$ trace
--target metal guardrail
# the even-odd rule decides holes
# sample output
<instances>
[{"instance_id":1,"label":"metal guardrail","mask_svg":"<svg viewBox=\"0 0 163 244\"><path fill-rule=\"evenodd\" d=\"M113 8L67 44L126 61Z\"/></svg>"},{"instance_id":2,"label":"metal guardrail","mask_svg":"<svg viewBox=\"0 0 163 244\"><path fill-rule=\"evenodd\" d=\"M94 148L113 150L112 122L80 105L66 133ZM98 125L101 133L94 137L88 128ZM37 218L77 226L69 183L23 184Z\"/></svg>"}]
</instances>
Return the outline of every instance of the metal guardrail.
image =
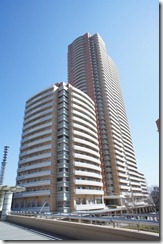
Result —
<instances>
[{"instance_id":1,"label":"metal guardrail","mask_svg":"<svg viewBox=\"0 0 163 244\"><path fill-rule=\"evenodd\" d=\"M25 216L29 217L47 219L55 220L68 221L75 221L81 223L85 223L97 225L111 225L113 228L118 227L136 226L136 229L139 231L140 226L153 226L159 229L159 214L125 214L117 216L117 215L111 217L105 216L106 217L101 217L93 216L95 217L85 216L81 216L69 214L65 214L57 213L59 214L47 213L40 213L42 214L31 212L11 212L7 214L14 215ZM148 217L148 219L144 218Z\"/></svg>"},{"instance_id":2,"label":"metal guardrail","mask_svg":"<svg viewBox=\"0 0 163 244\"><path fill-rule=\"evenodd\" d=\"M104 217L89 217L79 216L81 217L77 216L78 217L72 216L67 216L69 217L65 217L65 218L69 219L67 220L76 219L80 221L83 220L93 221L100 222L109 222L114 224L115 223L121 223L132 224L136 224L140 225L141 224L148 225L152 225L159 226L159 222L154 220L145 220L129 219L117 217L111 217L113 218L109 217L110 218ZM62 217L63 219L63 216Z\"/></svg>"}]
</instances>

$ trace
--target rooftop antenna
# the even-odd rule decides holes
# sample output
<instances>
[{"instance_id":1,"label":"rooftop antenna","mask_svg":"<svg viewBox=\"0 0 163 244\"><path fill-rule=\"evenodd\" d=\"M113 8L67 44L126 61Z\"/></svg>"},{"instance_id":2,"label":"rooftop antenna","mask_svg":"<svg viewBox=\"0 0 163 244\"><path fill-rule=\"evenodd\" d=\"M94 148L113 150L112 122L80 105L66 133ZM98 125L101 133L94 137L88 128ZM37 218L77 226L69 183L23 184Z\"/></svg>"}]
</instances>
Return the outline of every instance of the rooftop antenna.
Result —
<instances>
[{"instance_id":1,"label":"rooftop antenna","mask_svg":"<svg viewBox=\"0 0 163 244\"><path fill-rule=\"evenodd\" d=\"M0 185L4 184L3 183L4 176L5 168L7 162L7 158L8 150L9 146L4 146L4 150L3 159L1 165L0 180Z\"/></svg>"}]
</instances>

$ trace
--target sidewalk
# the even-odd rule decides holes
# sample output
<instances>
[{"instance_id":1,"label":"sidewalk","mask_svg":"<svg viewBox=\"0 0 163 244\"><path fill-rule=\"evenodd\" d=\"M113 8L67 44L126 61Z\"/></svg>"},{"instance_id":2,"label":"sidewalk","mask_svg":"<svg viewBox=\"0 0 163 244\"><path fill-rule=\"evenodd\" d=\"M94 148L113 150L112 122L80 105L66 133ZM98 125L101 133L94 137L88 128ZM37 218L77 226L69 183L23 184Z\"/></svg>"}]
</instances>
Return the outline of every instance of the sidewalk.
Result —
<instances>
[{"instance_id":1,"label":"sidewalk","mask_svg":"<svg viewBox=\"0 0 163 244\"><path fill-rule=\"evenodd\" d=\"M57 240L55 241L63 240L63 239L56 237L50 236L50 235L35 231L28 228L23 227L19 226L16 225L8 222L2 221L0 221L0 240L6 240L4 241L13 240L24 240L28 241L29 240L45 240L43 241L52 240Z\"/></svg>"}]
</instances>

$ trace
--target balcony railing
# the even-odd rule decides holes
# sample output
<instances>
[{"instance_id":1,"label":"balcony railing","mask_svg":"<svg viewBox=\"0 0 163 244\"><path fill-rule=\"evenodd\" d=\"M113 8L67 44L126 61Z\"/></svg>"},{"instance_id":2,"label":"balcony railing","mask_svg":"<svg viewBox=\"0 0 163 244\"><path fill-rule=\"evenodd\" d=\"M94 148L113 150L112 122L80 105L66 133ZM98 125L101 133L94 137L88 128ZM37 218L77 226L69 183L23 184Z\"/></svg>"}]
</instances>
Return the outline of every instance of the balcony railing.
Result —
<instances>
[{"instance_id":1,"label":"balcony railing","mask_svg":"<svg viewBox=\"0 0 163 244\"><path fill-rule=\"evenodd\" d=\"M42 136L44 136L44 135L52 133L52 129L48 129L46 130L42 130L44 131L34 133L34 134L24 138L24 139L21 140L22 143L29 140Z\"/></svg>"},{"instance_id":2,"label":"balcony railing","mask_svg":"<svg viewBox=\"0 0 163 244\"><path fill-rule=\"evenodd\" d=\"M32 142L26 143L25 145L21 146L21 149L24 149L37 144L39 145L41 143L48 142L46 141L51 141L52 140L52 136L47 136L47 137L37 140L36 140Z\"/></svg>"},{"instance_id":3,"label":"balcony railing","mask_svg":"<svg viewBox=\"0 0 163 244\"><path fill-rule=\"evenodd\" d=\"M102 187L103 185L103 183L101 182L89 180L81 180L75 179L74 182L76 185L85 185L94 186L98 186Z\"/></svg>"},{"instance_id":4,"label":"balcony railing","mask_svg":"<svg viewBox=\"0 0 163 244\"><path fill-rule=\"evenodd\" d=\"M74 175L84 176L91 177L95 178L102 179L102 175L99 173L90 172L86 171L78 170L74 170Z\"/></svg>"},{"instance_id":5,"label":"balcony railing","mask_svg":"<svg viewBox=\"0 0 163 244\"><path fill-rule=\"evenodd\" d=\"M41 186L45 185L43 186L50 185L51 181L50 183L50 180L39 180L41 181L37 181L33 182L35 181L31 182L33 181L27 183L21 184L18 185L20 186L29 187L27 188L37 186Z\"/></svg>"},{"instance_id":6,"label":"balcony railing","mask_svg":"<svg viewBox=\"0 0 163 244\"><path fill-rule=\"evenodd\" d=\"M31 119L33 116L36 116L32 114L38 113L37 114L40 112L38 111L45 110L47 109L48 110L47 108L52 106L53 104L53 102L49 102L51 103L48 103L38 107L27 113L26 114L24 118L25 119L30 116ZM40 113L42 113L41 111Z\"/></svg>"},{"instance_id":7,"label":"balcony railing","mask_svg":"<svg viewBox=\"0 0 163 244\"><path fill-rule=\"evenodd\" d=\"M91 135L88 135L87 132L82 132L84 131L81 132L74 129L73 134L74 132L74 138L75 136L75 135L83 137L84 139L88 139L87 138L93 142L95 142L97 145L98 140L97 142L97 138L95 138Z\"/></svg>"},{"instance_id":8,"label":"balcony railing","mask_svg":"<svg viewBox=\"0 0 163 244\"><path fill-rule=\"evenodd\" d=\"M89 156L86 155L81 153L82 154L76 153L74 153L74 158L77 159L77 158L80 159L88 160L88 161L96 163L100 165L101 164L100 160L93 157Z\"/></svg>"},{"instance_id":9,"label":"balcony railing","mask_svg":"<svg viewBox=\"0 0 163 244\"><path fill-rule=\"evenodd\" d=\"M51 157L51 152L47 153L41 154L35 156L26 158L19 161L19 165L25 163L30 162L35 160L44 159L42 158L47 158Z\"/></svg>"},{"instance_id":10,"label":"balcony railing","mask_svg":"<svg viewBox=\"0 0 163 244\"><path fill-rule=\"evenodd\" d=\"M41 196L45 196L50 195L50 190L42 190L38 191L33 191L20 193L16 193L14 194L14 198L19 198L30 197Z\"/></svg>"},{"instance_id":11,"label":"balcony railing","mask_svg":"<svg viewBox=\"0 0 163 244\"><path fill-rule=\"evenodd\" d=\"M33 126L34 125L35 125L47 120L52 119L52 115L50 115L45 117L44 117L36 120L27 124L23 126L23 129L26 129Z\"/></svg>"},{"instance_id":12,"label":"balcony railing","mask_svg":"<svg viewBox=\"0 0 163 244\"><path fill-rule=\"evenodd\" d=\"M51 162L44 162L40 163L35 163L31 165L19 168L18 167L18 172L21 172L33 169L38 168L47 167L51 165Z\"/></svg>"},{"instance_id":13,"label":"balcony railing","mask_svg":"<svg viewBox=\"0 0 163 244\"><path fill-rule=\"evenodd\" d=\"M39 146L36 148L29 150L28 150L24 152L19 154L20 158L22 156L24 156L28 155L32 153L39 152L46 150L51 149L52 145L51 144L47 144L49 145Z\"/></svg>"},{"instance_id":14,"label":"balcony railing","mask_svg":"<svg viewBox=\"0 0 163 244\"><path fill-rule=\"evenodd\" d=\"M99 190L87 189L76 189L75 188L74 193L80 195L86 195L84 194L89 195L104 195L104 191L103 190Z\"/></svg>"},{"instance_id":15,"label":"balcony railing","mask_svg":"<svg viewBox=\"0 0 163 244\"><path fill-rule=\"evenodd\" d=\"M19 176L18 175L16 179L18 180L22 180L30 178L40 177L44 176L51 175L51 171L49 170L46 170L37 172L29 173L23 175Z\"/></svg>"},{"instance_id":16,"label":"balcony railing","mask_svg":"<svg viewBox=\"0 0 163 244\"><path fill-rule=\"evenodd\" d=\"M47 127L52 126L52 121L50 122L46 122L48 123L42 124L40 125L30 129L22 133L22 136L24 136L35 131L42 129Z\"/></svg>"},{"instance_id":17,"label":"balcony railing","mask_svg":"<svg viewBox=\"0 0 163 244\"><path fill-rule=\"evenodd\" d=\"M74 150L81 151L82 154L82 152L87 153L92 154L92 155L97 157L100 158L99 152L88 148L89 147L85 147L74 145Z\"/></svg>"},{"instance_id":18,"label":"balcony railing","mask_svg":"<svg viewBox=\"0 0 163 244\"><path fill-rule=\"evenodd\" d=\"M75 164L73 165L78 167L92 169L93 171L93 169L98 171L101 172L101 167L88 163L78 162L75 161L74 163Z\"/></svg>"},{"instance_id":19,"label":"balcony railing","mask_svg":"<svg viewBox=\"0 0 163 244\"><path fill-rule=\"evenodd\" d=\"M76 205L75 208L76 211L83 210L87 210L90 209L88 210L100 209L104 209L105 208L105 204L86 204L82 205Z\"/></svg>"}]
</instances>

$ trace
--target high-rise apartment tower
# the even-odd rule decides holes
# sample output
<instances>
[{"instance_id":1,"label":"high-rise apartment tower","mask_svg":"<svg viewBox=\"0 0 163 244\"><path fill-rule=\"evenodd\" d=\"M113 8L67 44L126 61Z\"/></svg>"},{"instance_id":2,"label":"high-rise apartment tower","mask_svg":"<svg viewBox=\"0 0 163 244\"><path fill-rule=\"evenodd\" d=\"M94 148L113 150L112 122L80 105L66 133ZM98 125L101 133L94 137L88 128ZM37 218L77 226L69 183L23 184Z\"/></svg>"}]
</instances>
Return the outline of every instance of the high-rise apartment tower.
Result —
<instances>
[{"instance_id":1,"label":"high-rise apartment tower","mask_svg":"<svg viewBox=\"0 0 163 244\"><path fill-rule=\"evenodd\" d=\"M138 171L133 147L125 109L121 90L117 72L116 66L112 60L107 54L105 45L98 33L91 36L87 33L73 41L68 47L68 82L91 97L95 103L97 120L98 132L101 158L103 171L105 198L106 204L126 205L131 201L130 205L146 205L147 190L145 181L142 174Z\"/></svg>"}]
</instances>

